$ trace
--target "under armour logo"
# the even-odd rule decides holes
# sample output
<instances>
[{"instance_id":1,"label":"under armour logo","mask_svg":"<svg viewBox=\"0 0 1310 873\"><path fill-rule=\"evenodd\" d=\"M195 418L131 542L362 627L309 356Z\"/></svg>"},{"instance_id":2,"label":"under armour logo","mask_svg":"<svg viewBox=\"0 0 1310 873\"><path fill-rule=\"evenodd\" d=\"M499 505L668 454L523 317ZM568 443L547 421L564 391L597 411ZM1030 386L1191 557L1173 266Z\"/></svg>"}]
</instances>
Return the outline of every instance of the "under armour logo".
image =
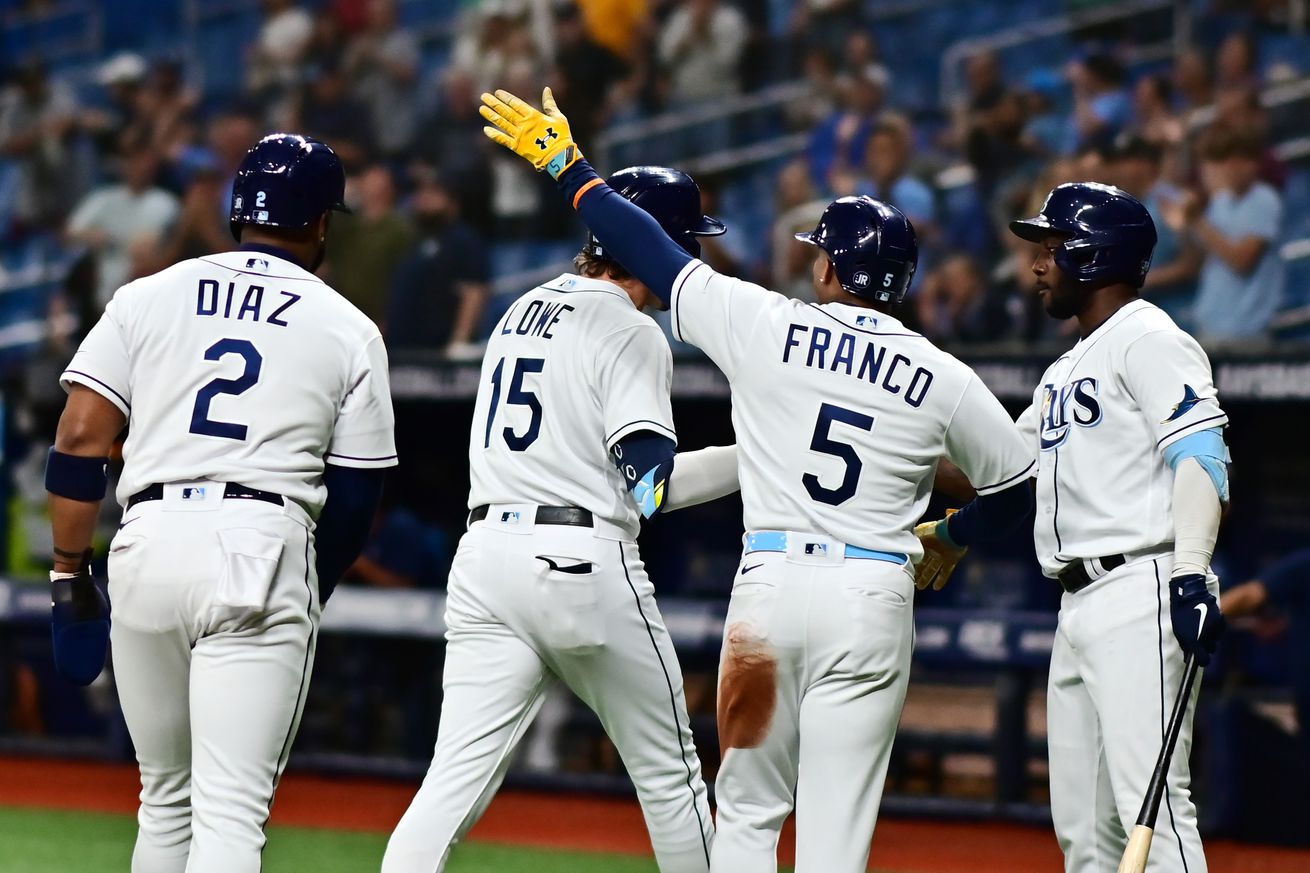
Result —
<instances>
[{"instance_id":1,"label":"under armour logo","mask_svg":"<svg viewBox=\"0 0 1310 873\"><path fill-rule=\"evenodd\" d=\"M546 150L551 141L558 138L559 134L552 128L547 128L544 136L536 139L535 141L540 150Z\"/></svg>"}]
</instances>

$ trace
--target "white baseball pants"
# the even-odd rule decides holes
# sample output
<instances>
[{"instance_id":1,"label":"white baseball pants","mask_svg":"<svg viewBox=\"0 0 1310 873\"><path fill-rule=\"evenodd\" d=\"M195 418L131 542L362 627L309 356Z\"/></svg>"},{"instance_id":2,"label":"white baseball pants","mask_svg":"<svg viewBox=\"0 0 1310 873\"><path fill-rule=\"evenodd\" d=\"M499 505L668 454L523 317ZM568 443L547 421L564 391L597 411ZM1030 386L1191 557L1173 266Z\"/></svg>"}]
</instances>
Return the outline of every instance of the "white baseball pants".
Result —
<instances>
[{"instance_id":1,"label":"white baseball pants","mask_svg":"<svg viewBox=\"0 0 1310 873\"><path fill-rule=\"evenodd\" d=\"M132 873L256 873L261 869L265 824L299 721L311 670L320 611L310 521L298 506L222 497L222 484L206 483L207 498L182 501L178 486L166 486L164 500L140 503L129 509L110 549L109 590L113 608L112 656L119 697L140 766L142 787Z\"/></svg>"},{"instance_id":2,"label":"white baseball pants","mask_svg":"<svg viewBox=\"0 0 1310 873\"><path fill-rule=\"evenodd\" d=\"M772 873L777 870L777 843L785 818L796 809L796 873L856 873L866 868L894 736L907 690L913 635L912 613L913 579L908 567L884 561L835 557L841 545L829 543L823 557L758 551L745 555L732 591L720 666L718 716L723 759L716 783L718 814L711 869L716 873Z\"/></svg>"},{"instance_id":3,"label":"white baseball pants","mask_svg":"<svg viewBox=\"0 0 1310 873\"><path fill-rule=\"evenodd\" d=\"M1065 858L1065 873L1115 873L1139 812L1185 667L1182 653L1172 633L1168 589L1172 559L1167 556L1128 562L1074 594L1063 594L1049 677L1047 705L1051 806L1056 833ZM1166 793L1158 814L1147 868L1150 873L1206 873L1207 865L1197 827L1197 810L1190 796L1189 758L1198 681L1172 758ZM1211 578L1211 590L1217 593L1217 580Z\"/></svg>"},{"instance_id":4,"label":"white baseball pants","mask_svg":"<svg viewBox=\"0 0 1310 873\"><path fill-rule=\"evenodd\" d=\"M389 841L382 867L383 873L440 873L453 849L487 808L502 781L515 747L540 708L551 673L560 678L597 714L623 760L637 791L661 873L706 873L713 833L706 791L690 730L680 667L635 543L604 538L591 528L533 524L529 506L505 524L494 507L487 520L475 523L460 541L449 581L446 621L448 625L443 704L433 760L425 780Z\"/></svg>"}]
</instances>

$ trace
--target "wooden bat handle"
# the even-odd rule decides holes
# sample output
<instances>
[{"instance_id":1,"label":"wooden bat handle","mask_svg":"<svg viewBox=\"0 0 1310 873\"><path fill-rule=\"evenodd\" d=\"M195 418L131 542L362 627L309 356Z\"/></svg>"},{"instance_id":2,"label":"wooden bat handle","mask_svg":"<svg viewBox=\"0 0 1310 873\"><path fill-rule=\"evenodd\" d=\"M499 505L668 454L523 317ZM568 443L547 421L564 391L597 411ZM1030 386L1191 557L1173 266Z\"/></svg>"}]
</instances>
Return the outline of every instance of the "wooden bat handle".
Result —
<instances>
[{"instance_id":1,"label":"wooden bat handle","mask_svg":"<svg viewBox=\"0 0 1310 873\"><path fill-rule=\"evenodd\" d=\"M1136 825L1132 832L1118 869L1118 873L1145 873L1153 835L1153 828L1142 825Z\"/></svg>"},{"instance_id":2,"label":"wooden bat handle","mask_svg":"<svg viewBox=\"0 0 1310 873\"><path fill-rule=\"evenodd\" d=\"M1135 826L1126 849L1121 859L1118 873L1144 873L1151 845L1154 826L1160 803L1167 786L1168 771L1198 670L1195 659L1188 657L1185 663L1184 675L1167 726L1163 743Z\"/></svg>"}]
</instances>

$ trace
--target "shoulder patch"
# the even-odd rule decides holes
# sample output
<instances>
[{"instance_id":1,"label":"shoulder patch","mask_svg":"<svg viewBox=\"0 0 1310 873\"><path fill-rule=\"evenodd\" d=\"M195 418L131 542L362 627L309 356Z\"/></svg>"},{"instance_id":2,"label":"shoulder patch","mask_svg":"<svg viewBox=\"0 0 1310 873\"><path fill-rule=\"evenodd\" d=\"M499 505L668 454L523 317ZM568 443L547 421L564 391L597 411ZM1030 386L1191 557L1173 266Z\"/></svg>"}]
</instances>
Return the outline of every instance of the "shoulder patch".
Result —
<instances>
[{"instance_id":1,"label":"shoulder patch","mask_svg":"<svg viewBox=\"0 0 1310 873\"><path fill-rule=\"evenodd\" d=\"M1185 384L1183 398L1177 403L1169 416L1160 423L1167 423L1179 419L1203 400L1190 385Z\"/></svg>"}]
</instances>

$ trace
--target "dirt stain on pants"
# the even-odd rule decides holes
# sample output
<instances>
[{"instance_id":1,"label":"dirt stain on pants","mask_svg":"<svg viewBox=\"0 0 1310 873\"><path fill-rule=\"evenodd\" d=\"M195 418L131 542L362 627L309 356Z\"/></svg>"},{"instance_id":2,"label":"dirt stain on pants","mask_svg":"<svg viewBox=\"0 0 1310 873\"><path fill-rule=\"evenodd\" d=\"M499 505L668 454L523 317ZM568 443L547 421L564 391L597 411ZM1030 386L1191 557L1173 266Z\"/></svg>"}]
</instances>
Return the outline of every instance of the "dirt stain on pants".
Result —
<instances>
[{"instance_id":1,"label":"dirt stain on pants","mask_svg":"<svg viewBox=\"0 0 1310 873\"><path fill-rule=\"evenodd\" d=\"M719 688L717 713L721 757L730 748L754 748L761 745L768 733L776 707L776 685L777 663L770 644L747 625L739 623L728 627L726 635L727 645Z\"/></svg>"}]
</instances>

